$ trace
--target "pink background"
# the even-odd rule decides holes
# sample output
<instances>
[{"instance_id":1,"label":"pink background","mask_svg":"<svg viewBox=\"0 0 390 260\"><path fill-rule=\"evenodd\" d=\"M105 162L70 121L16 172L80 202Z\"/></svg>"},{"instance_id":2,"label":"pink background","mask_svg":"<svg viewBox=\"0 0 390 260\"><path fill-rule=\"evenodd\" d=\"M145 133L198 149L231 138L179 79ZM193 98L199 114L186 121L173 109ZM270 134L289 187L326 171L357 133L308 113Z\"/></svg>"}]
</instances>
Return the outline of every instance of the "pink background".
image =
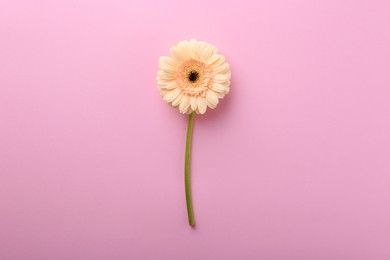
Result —
<instances>
[{"instance_id":1,"label":"pink background","mask_svg":"<svg viewBox=\"0 0 390 260\"><path fill-rule=\"evenodd\" d=\"M390 259L390 1L309 0L291 1L286 0L248 1L122 1L118 0L54 1L11 0L0 3L0 260L71 259L225 259L270 259L274 260L335 259ZM197 229L188 228L184 196L183 170L186 118L163 102L158 93L155 80L159 56L167 54L172 43L192 37L208 41L218 46L231 65L233 78L231 92L215 110L195 119L193 151L193 192Z\"/></svg>"}]
</instances>

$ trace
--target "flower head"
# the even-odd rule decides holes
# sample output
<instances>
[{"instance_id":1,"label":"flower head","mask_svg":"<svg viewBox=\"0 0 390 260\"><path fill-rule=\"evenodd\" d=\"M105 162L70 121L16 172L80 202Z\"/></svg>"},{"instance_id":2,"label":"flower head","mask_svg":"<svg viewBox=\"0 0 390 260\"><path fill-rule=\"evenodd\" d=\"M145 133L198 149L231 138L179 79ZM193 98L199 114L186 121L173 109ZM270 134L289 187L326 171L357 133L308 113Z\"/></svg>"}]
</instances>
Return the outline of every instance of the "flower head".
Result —
<instances>
[{"instance_id":1,"label":"flower head","mask_svg":"<svg viewBox=\"0 0 390 260\"><path fill-rule=\"evenodd\" d=\"M173 107L178 107L181 113L191 114L193 112L200 114L205 114L207 107L214 108L218 105L220 99L224 97L229 91L231 74L229 64L225 62L224 56L217 53L216 47L208 43L192 39L189 41L181 41L170 49L171 57L160 57L159 64L160 69L157 76L157 84L161 95L165 101Z\"/></svg>"}]
</instances>

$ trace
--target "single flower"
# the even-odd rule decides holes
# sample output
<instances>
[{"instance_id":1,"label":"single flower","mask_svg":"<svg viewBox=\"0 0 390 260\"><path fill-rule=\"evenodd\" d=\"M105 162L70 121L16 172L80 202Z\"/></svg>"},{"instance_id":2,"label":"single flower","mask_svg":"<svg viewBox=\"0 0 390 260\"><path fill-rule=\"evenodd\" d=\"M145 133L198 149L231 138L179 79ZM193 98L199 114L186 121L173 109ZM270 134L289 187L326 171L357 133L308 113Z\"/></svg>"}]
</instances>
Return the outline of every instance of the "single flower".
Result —
<instances>
[{"instance_id":1,"label":"single flower","mask_svg":"<svg viewBox=\"0 0 390 260\"><path fill-rule=\"evenodd\" d=\"M218 104L220 99L224 97L229 91L231 73L229 64L225 62L224 56L217 53L217 48L209 43L192 39L189 41L185 40L180 42L171 48L170 53L171 57L160 57L159 64L160 69L157 76L157 82L160 93L164 100L173 107L178 107L181 113L190 114L195 111L198 114L205 114L207 107L214 109Z\"/></svg>"},{"instance_id":2,"label":"single flower","mask_svg":"<svg viewBox=\"0 0 390 260\"><path fill-rule=\"evenodd\" d=\"M192 39L189 41L181 41L170 49L171 57L161 57L159 60L159 69L157 79L157 84L161 95L165 101L173 107L178 107L181 113L189 114L188 121L185 155L185 186L187 209L189 224L192 228L195 226L195 221L192 202L192 198L190 176L190 157L192 138L192 132L195 113L200 114L204 114L208 107L214 109L218 104L220 99L229 93L231 73L229 64L225 62L224 56L217 53L217 48L209 43Z\"/></svg>"}]
</instances>

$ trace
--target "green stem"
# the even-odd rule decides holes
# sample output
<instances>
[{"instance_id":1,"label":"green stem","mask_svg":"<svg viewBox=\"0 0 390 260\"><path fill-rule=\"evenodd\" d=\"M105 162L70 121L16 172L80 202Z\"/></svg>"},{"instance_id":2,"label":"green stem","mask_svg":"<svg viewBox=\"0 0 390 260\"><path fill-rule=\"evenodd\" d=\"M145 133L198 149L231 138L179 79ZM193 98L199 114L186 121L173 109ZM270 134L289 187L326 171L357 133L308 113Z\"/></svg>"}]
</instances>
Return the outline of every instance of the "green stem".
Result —
<instances>
[{"instance_id":1,"label":"green stem","mask_svg":"<svg viewBox=\"0 0 390 260\"><path fill-rule=\"evenodd\" d=\"M192 137L192 133L194 118L194 114L196 113L192 113L189 115L188 122L186 141L185 160L185 186L186 200L188 216L189 225L192 227L195 227L195 222L193 209L192 198L191 190L190 169L190 160Z\"/></svg>"}]
</instances>

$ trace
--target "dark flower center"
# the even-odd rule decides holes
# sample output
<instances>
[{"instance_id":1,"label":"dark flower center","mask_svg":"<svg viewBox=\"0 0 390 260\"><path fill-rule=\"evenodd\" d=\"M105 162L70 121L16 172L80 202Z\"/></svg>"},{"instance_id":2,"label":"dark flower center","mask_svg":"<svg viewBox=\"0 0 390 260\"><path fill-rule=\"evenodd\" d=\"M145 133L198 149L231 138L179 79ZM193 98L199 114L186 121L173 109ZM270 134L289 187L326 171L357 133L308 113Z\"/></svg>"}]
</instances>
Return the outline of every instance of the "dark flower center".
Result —
<instances>
[{"instance_id":1,"label":"dark flower center","mask_svg":"<svg viewBox=\"0 0 390 260\"><path fill-rule=\"evenodd\" d=\"M191 82L195 82L197 81L199 77L199 73L195 71L191 71L188 75L188 80Z\"/></svg>"}]
</instances>

